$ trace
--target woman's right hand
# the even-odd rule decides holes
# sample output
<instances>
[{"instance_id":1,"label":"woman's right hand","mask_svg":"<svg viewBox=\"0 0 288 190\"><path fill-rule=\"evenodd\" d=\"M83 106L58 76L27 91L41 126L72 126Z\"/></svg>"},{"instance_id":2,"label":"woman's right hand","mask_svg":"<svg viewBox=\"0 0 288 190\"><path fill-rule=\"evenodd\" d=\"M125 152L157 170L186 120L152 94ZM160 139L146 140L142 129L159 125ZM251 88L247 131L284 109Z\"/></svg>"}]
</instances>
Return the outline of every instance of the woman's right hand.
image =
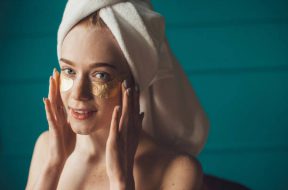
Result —
<instances>
[{"instance_id":1,"label":"woman's right hand","mask_svg":"<svg viewBox=\"0 0 288 190\"><path fill-rule=\"evenodd\" d=\"M71 151L75 145L76 134L72 131L69 123L67 119L67 115L60 95L60 75L58 71L54 68L53 75L54 76L50 76L49 85L49 91L48 98L43 98L43 103L44 101L45 107L46 115L49 127L49 155L48 162L53 165L60 166L58 165L63 165L71 153Z\"/></svg>"}]
</instances>

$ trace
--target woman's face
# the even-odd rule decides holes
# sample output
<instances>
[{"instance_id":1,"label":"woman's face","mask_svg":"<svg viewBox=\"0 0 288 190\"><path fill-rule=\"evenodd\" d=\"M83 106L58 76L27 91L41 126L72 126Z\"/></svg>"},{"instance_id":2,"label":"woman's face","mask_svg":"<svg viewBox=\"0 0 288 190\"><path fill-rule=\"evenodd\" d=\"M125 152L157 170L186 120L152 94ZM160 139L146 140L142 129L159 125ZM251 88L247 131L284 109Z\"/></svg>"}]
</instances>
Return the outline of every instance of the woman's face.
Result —
<instances>
[{"instance_id":1,"label":"woman's face","mask_svg":"<svg viewBox=\"0 0 288 190\"><path fill-rule=\"evenodd\" d=\"M116 105L121 105L121 83L130 73L128 65L118 45L111 32L106 28L88 28L80 24L78 24L68 33L62 45L60 64L61 71L60 78L61 87L60 88L61 97L66 110L68 119L74 132L78 134L89 134L96 130L103 129L109 129L113 110Z\"/></svg>"}]
</instances>

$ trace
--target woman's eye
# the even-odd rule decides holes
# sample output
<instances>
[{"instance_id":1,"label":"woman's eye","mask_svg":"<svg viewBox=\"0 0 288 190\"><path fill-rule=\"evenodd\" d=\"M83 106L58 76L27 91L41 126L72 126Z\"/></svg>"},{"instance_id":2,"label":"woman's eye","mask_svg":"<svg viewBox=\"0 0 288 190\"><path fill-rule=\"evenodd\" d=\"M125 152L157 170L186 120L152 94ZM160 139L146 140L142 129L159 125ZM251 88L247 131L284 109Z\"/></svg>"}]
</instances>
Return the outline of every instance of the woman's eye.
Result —
<instances>
[{"instance_id":1,"label":"woman's eye","mask_svg":"<svg viewBox=\"0 0 288 190\"><path fill-rule=\"evenodd\" d=\"M103 81L107 82L111 80L111 78L109 74L104 72L99 72L95 74L95 76L97 79L101 79Z\"/></svg>"},{"instance_id":2,"label":"woman's eye","mask_svg":"<svg viewBox=\"0 0 288 190\"><path fill-rule=\"evenodd\" d=\"M62 71L67 75L74 75L75 73L72 69L68 68L62 69Z\"/></svg>"}]
</instances>

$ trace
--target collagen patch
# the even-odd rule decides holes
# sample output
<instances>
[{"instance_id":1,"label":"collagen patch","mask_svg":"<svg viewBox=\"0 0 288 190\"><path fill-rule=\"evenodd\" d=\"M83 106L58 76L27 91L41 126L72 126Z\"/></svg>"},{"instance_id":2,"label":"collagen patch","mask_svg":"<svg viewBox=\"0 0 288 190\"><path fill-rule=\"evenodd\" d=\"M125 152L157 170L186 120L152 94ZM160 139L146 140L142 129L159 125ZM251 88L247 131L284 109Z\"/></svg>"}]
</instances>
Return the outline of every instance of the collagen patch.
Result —
<instances>
[{"instance_id":1,"label":"collagen patch","mask_svg":"<svg viewBox=\"0 0 288 190\"><path fill-rule=\"evenodd\" d=\"M111 81L105 83L97 82L92 82L92 94L100 98L110 98L115 96L116 94L117 96L117 92L119 89L119 84L120 86L119 79L116 78Z\"/></svg>"},{"instance_id":2,"label":"collagen patch","mask_svg":"<svg viewBox=\"0 0 288 190\"><path fill-rule=\"evenodd\" d=\"M91 93L97 97L102 98L110 98L116 96L120 86L121 86L121 82L124 78L124 76L119 76L108 82L100 82L92 81L91 84ZM60 88L61 92L65 92L69 90L73 87L74 80L62 74L60 76Z\"/></svg>"},{"instance_id":3,"label":"collagen patch","mask_svg":"<svg viewBox=\"0 0 288 190\"><path fill-rule=\"evenodd\" d=\"M60 76L60 91L63 92L67 91L72 88L74 82L73 79L69 78L62 74Z\"/></svg>"}]
</instances>

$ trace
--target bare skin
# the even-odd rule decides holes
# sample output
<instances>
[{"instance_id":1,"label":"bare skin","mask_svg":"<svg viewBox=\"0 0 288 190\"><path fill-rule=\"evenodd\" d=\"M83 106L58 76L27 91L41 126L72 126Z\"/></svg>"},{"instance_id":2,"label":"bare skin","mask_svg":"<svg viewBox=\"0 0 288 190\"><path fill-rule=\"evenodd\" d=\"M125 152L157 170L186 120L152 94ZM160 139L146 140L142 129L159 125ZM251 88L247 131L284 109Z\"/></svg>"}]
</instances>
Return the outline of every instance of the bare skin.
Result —
<instances>
[{"instance_id":1,"label":"bare skin","mask_svg":"<svg viewBox=\"0 0 288 190\"><path fill-rule=\"evenodd\" d=\"M30 168L26 189L70 189L99 189L112 190L123 189L130 190L137 189L154 190L158 189L171 190L197 190L202 188L202 171L200 163L191 156L180 154L156 143L153 139L142 130L142 121L145 114L139 112L139 92L123 55L115 39L108 29L88 29L79 24L70 31L64 40L62 48L61 74L66 73L74 80L73 88L66 92L60 92L59 87L60 75L56 70L51 78L48 98L44 99L44 103L49 126L49 130L42 133L36 143ZM106 80L106 78L97 78L105 73L112 77L125 73L127 74L126 87L123 81L119 82L119 92L116 96L106 99L95 97L91 92L89 86L92 80ZM85 120L79 120L73 116L72 109L86 108L94 113ZM104 62L113 65L114 69L110 66L91 67Z\"/></svg>"}]
</instances>

